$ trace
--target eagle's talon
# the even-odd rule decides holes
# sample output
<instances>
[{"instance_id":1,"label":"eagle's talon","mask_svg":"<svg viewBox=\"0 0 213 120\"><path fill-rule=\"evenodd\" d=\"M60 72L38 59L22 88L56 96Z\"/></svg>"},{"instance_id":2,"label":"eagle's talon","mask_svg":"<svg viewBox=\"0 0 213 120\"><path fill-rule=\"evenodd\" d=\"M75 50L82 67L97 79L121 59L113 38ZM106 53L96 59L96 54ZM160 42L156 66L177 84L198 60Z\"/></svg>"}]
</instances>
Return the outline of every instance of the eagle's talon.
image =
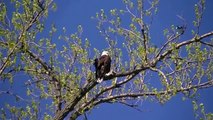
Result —
<instances>
[{"instance_id":1,"label":"eagle's talon","mask_svg":"<svg viewBox=\"0 0 213 120\"><path fill-rule=\"evenodd\" d=\"M102 79L97 79L97 82L100 83L104 80Z\"/></svg>"},{"instance_id":2,"label":"eagle's talon","mask_svg":"<svg viewBox=\"0 0 213 120\"><path fill-rule=\"evenodd\" d=\"M107 73L106 72L105 76L109 76L113 74L113 71L111 71Z\"/></svg>"}]
</instances>

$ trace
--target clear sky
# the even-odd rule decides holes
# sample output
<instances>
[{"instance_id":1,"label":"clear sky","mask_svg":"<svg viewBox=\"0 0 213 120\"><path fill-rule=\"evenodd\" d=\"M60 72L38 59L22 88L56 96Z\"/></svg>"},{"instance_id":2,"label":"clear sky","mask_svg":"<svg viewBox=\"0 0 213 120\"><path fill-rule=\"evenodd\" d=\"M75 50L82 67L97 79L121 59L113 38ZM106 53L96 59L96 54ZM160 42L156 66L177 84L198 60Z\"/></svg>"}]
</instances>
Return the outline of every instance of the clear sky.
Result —
<instances>
[{"instance_id":1,"label":"clear sky","mask_svg":"<svg viewBox=\"0 0 213 120\"><path fill-rule=\"evenodd\" d=\"M57 10L54 12L50 12L50 13L45 23L45 29L48 30L51 28L51 24L54 23L58 29L56 36L62 34L62 28L66 26L68 33L76 32L77 28L79 24L83 26L84 31L83 36L89 38L91 41L92 47L96 47L101 51L107 47L104 41L104 39L99 33L95 26L97 22L91 19L91 16L95 16L95 13L103 9L107 12L111 9L116 8L124 8L126 7L122 4L122 0L60 0L56 0L57 6ZM187 99L184 101L182 101L182 96L183 95L179 94L163 105L158 103L149 101L145 101L140 104L140 108L142 111L140 112L134 109L123 106L119 104L104 104L93 110L88 115L88 120L195 120L191 100ZM182 25L182 21L176 15L182 15L186 20L188 28L187 29L186 34L183 39L189 39L191 35L192 20L194 19L194 5L197 0L160 0L159 9L158 15L154 16L153 22L151 28L151 36L158 47L160 45L165 42L163 40L163 30L173 24L176 25ZM206 0L206 9L203 17L203 21L201 26L201 33L209 32L209 31L213 30L213 17L212 13L213 9L213 0ZM208 89L199 91L200 94L199 99L200 102L204 103L206 112L213 112L213 87ZM8 98L2 99L0 97L0 102L3 103L3 101L9 101L12 99ZM48 31L44 31L45 32L40 35L48 37L47 36ZM24 92L24 90L20 90L21 92ZM5 86L0 86L1 87L7 87Z\"/></svg>"}]
</instances>

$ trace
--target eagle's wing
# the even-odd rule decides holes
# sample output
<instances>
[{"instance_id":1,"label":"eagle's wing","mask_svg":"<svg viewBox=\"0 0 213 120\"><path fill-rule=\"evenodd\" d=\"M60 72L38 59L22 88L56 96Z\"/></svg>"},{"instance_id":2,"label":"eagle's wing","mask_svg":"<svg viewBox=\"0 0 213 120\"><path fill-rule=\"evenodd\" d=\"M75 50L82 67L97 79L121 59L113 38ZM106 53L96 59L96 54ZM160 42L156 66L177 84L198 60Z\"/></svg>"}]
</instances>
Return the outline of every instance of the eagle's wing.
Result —
<instances>
[{"instance_id":1,"label":"eagle's wing","mask_svg":"<svg viewBox=\"0 0 213 120\"><path fill-rule=\"evenodd\" d=\"M99 59L95 59L94 64L94 65L96 69L96 78L100 81L98 82L103 81L103 78L106 73L110 72L111 62L111 58L109 56L105 55L101 56Z\"/></svg>"},{"instance_id":2,"label":"eagle's wing","mask_svg":"<svg viewBox=\"0 0 213 120\"><path fill-rule=\"evenodd\" d=\"M98 61L97 68L102 69L100 68L104 65L105 61L105 57L107 56L101 56Z\"/></svg>"},{"instance_id":3,"label":"eagle's wing","mask_svg":"<svg viewBox=\"0 0 213 120\"><path fill-rule=\"evenodd\" d=\"M98 59L97 57L94 61L93 66L94 64L96 70L98 67Z\"/></svg>"},{"instance_id":4,"label":"eagle's wing","mask_svg":"<svg viewBox=\"0 0 213 120\"><path fill-rule=\"evenodd\" d=\"M107 55L104 61L104 74L108 73L109 71L110 73L111 63L111 58L108 56Z\"/></svg>"}]
</instances>

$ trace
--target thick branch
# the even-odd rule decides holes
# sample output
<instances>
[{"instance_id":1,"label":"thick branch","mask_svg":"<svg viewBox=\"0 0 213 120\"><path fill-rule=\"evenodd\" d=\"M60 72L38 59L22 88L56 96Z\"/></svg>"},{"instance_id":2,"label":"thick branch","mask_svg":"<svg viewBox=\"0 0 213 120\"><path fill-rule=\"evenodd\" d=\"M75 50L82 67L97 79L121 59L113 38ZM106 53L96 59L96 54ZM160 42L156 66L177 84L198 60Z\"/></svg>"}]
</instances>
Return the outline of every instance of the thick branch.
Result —
<instances>
[{"instance_id":1,"label":"thick branch","mask_svg":"<svg viewBox=\"0 0 213 120\"><path fill-rule=\"evenodd\" d=\"M112 79L116 77L124 77L130 75L135 74L148 69L151 67L153 67L153 65L149 65L151 66L143 66L140 68L136 68L136 69L123 72L111 74L112 75L106 76L105 75L104 80L108 80Z\"/></svg>"},{"instance_id":2,"label":"thick branch","mask_svg":"<svg viewBox=\"0 0 213 120\"><path fill-rule=\"evenodd\" d=\"M64 109L58 112L54 118L56 120L61 120L65 118L69 113L69 112L74 110L74 108L78 102L87 94L85 93L89 92L97 83L94 81L89 83L82 89L81 89L80 93L69 103L65 105ZM108 80L112 79L116 77L122 77L130 75L136 74L140 72L149 68L148 65L147 67L143 67L133 70L125 72L117 73L113 74L109 76L105 76L104 80ZM88 81L90 81L89 79Z\"/></svg>"},{"instance_id":3,"label":"thick branch","mask_svg":"<svg viewBox=\"0 0 213 120\"><path fill-rule=\"evenodd\" d=\"M104 93L115 88L117 88L133 79L137 74L132 74L134 75L126 76L128 77L124 80L114 85L112 85L106 88L101 91L94 97L89 101L81 106L78 110L77 110L71 115L70 120L76 120L74 119L80 115L82 114L78 111L80 111L84 110L85 111L89 110L89 106L92 106L92 103L96 100L97 100L99 96L100 96Z\"/></svg>"},{"instance_id":4,"label":"thick branch","mask_svg":"<svg viewBox=\"0 0 213 120\"><path fill-rule=\"evenodd\" d=\"M59 103L58 103L56 111L57 111L61 110L62 104L62 100L61 89L61 85L55 74L55 73L52 67L50 66L43 60L37 55L29 50L26 50L26 51L30 56L31 57L40 64L41 64L41 66L45 69L47 73L51 78L52 81L54 82L56 98L57 98Z\"/></svg>"},{"instance_id":5,"label":"thick branch","mask_svg":"<svg viewBox=\"0 0 213 120\"><path fill-rule=\"evenodd\" d=\"M76 105L86 94L88 92L98 83L95 81L91 81L93 82L88 83L84 88L80 90L77 96L70 102L66 104L64 108L60 111L57 112L54 118L54 120L62 120L68 115L70 111L73 111ZM89 79L88 81L90 81Z\"/></svg>"}]
</instances>

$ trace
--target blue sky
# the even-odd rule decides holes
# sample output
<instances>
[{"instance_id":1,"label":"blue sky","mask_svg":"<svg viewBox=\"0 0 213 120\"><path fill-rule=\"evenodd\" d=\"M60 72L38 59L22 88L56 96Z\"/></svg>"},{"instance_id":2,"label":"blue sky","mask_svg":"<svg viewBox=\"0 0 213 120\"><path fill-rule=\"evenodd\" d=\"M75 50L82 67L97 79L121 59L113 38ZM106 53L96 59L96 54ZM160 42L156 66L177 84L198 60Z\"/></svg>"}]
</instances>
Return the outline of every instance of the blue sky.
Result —
<instances>
[{"instance_id":1,"label":"blue sky","mask_svg":"<svg viewBox=\"0 0 213 120\"><path fill-rule=\"evenodd\" d=\"M101 51L107 47L108 47L99 33L95 26L96 26L97 21L91 19L91 16L95 16L95 13L103 9L107 12L111 9L116 8L124 8L126 7L122 4L122 0L60 0L56 0L57 6L57 11L50 13L45 23L45 27L46 31L40 35L48 37L47 36L48 31L51 27L51 24L54 23L58 29L56 36L55 34L56 39L58 35L62 34L62 28L66 26L68 33L72 33L76 32L78 24L82 25L84 30L83 37L87 37L91 41L92 47L96 47ZM172 120L195 120L191 100L187 99L184 101L182 101L182 96L183 95L179 94L163 105L155 102L146 101L142 102L140 108L143 112L138 112L138 111L119 104L104 104L93 110L88 115L89 120ZM182 21L178 19L177 15L183 16L186 20L188 29L187 27L186 35L184 35L183 39L187 39L191 38L191 28L193 27L192 22L194 18L194 3L198 2L195 0L161 0L159 6L159 12L154 18L151 28L151 36L154 43L158 46L162 45L164 43L163 38L163 30L173 24L176 25L183 25ZM213 9L213 0L207 0L206 9L204 15L201 29L201 33L209 32L209 31L213 30L213 17L212 13ZM213 87L208 89L199 91L200 95L199 97L199 101L204 103L206 112L213 112ZM0 99L1 104L5 101L11 101L10 97L4 99ZM19 75L17 79L22 79ZM2 88L7 86L0 86L2 90ZM23 88L20 92L24 92ZM18 84L17 86L23 86Z\"/></svg>"}]
</instances>

